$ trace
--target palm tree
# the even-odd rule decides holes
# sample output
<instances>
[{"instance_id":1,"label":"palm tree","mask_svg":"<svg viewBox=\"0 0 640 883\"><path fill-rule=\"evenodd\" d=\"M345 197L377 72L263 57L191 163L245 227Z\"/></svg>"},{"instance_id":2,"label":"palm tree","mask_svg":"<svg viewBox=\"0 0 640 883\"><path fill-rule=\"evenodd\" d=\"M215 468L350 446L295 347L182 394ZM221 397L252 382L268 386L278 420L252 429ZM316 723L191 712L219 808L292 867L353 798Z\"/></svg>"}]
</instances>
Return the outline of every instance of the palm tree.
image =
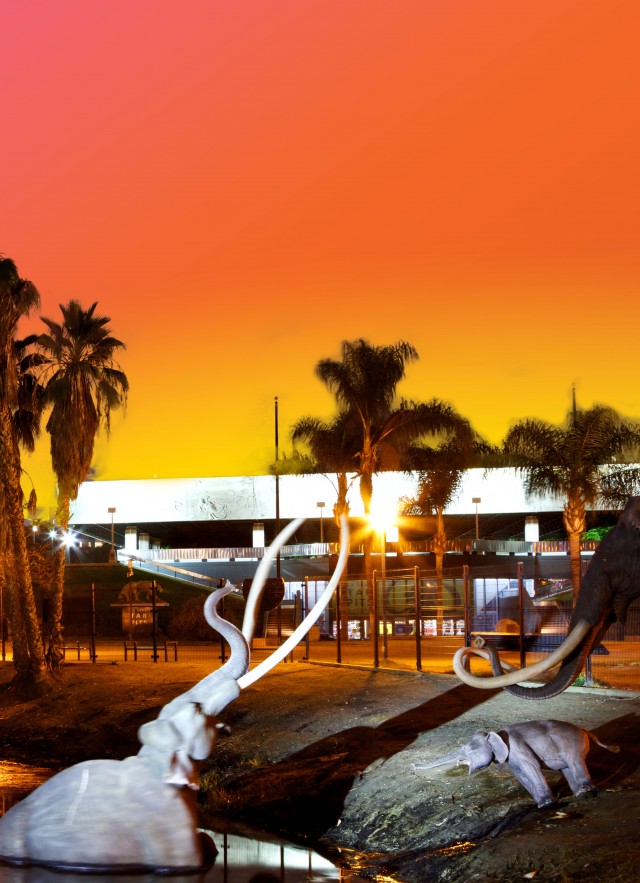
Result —
<instances>
[{"instance_id":1,"label":"palm tree","mask_svg":"<svg viewBox=\"0 0 640 883\"><path fill-rule=\"evenodd\" d=\"M361 338L356 340L341 342L341 360L323 359L316 365L316 374L335 396L341 413L349 428L350 448L357 470L360 491L366 517L370 516L373 491L373 475L381 469L397 468L401 451L422 436L437 436L459 431L465 422L450 405L436 399L424 404L397 399L397 386L405 376L407 364L418 359L418 353L412 345L402 340L390 345L376 346ZM365 536L364 549L365 568L369 597L369 610L373 611L373 571L371 559L373 536L369 533Z\"/></svg>"},{"instance_id":2,"label":"palm tree","mask_svg":"<svg viewBox=\"0 0 640 883\"><path fill-rule=\"evenodd\" d=\"M0 257L0 515L0 551L2 555L3 577L10 587L10 612L17 688L27 693L40 693L46 686L46 667L33 589L24 527L20 443L32 448L38 425L37 406L29 407L28 395L33 386L21 369L23 348L14 341L19 320L39 305L39 293L33 283L20 277L15 264L11 259Z\"/></svg>"},{"instance_id":3,"label":"palm tree","mask_svg":"<svg viewBox=\"0 0 640 883\"><path fill-rule=\"evenodd\" d=\"M397 386L406 374L406 364L418 360L418 354L413 346L403 341L384 346L376 346L363 339L342 342L342 360L322 359L316 367L316 374L335 396L340 408L344 412L354 434L356 447L355 456L359 478L360 491L366 515L370 515L373 489L373 475L381 468L397 465L399 452L421 436L455 432L465 422L450 405L435 399L427 403L419 403L397 400Z\"/></svg>"},{"instance_id":4,"label":"palm tree","mask_svg":"<svg viewBox=\"0 0 640 883\"><path fill-rule=\"evenodd\" d=\"M478 437L468 424L461 426L460 430L434 447L424 444L411 445L403 456L403 467L409 471L418 473L418 484L416 496L402 499L402 513L408 516L417 515L422 516L435 514L436 528L432 543L436 567L438 623L442 621L444 588L443 571L443 562L447 544L444 516L444 511L460 490L465 470L479 465L494 465L499 452Z\"/></svg>"},{"instance_id":5,"label":"palm tree","mask_svg":"<svg viewBox=\"0 0 640 883\"><path fill-rule=\"evenodd\" d=\"M624 419L612 408L600 405L584 410L577 408L574 403L564 426L557 427L537 419L527 419L513 425L503 443L504 452L525 480L525 490L530 495L551 495L564 499L563 522L568 533L575 604L580 588L580 538L586 527L586 508L599 502L621 508L628 496L640 490L640 469L629 464L636 462L640 444L640 425Z\"/></svg>"},{"instance_id":6,"label":"palm tree","mask_svg":"<svg viewBox=\"0 0 640 883\"><path fill-rule=\"evenodd\" d=\"M62 323L41 317L49 332L39 335L38 342L41 358L41 382L44 388L44 401L51 409L46 428L50 435L50 447L53 467L58 483L57 519L63 530L68 527L71 501L76 499L79 487L90 472L96 435L102 426L109 432L111 411L125 404L129 382L114 358L115 351L123 349L124 343L110 335L109 317L96 315L97 302L85 311L78 301L72 300L66 305L60 305ZM47 660L50 668L57 668L63 656L62 611L65 553L61 547L57 553L56 582L51 608L48 639Z\"/></svg>"},{"instance_id":7,"label":"palm tree","mask_svg":"<svg viewBox=\"0 0 640 883\"><path fill-rule=\"evenodd\" d=\"M341 411L335 418L327 422L311 417L302 417L294 426L291 432L293 444L301 442L306 444L310 452L313 471L336 474L336 502L333 508L335 521L339 526L341 514L349 515L349 506L347 498L348 490L358 469L357 452L357 436L354 432L354 422L346 412Z\"/></svg>"}]
</instances>

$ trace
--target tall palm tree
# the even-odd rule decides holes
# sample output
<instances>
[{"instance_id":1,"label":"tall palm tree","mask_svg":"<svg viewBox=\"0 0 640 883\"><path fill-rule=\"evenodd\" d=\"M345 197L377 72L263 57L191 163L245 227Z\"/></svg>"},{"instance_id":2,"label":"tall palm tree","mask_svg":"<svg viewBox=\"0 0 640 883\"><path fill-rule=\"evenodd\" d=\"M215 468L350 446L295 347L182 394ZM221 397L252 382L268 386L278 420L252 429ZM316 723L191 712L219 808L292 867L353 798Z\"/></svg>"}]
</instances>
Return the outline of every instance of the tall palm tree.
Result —
<instances>
[{"instance_id":1,"label":"tall palm tree","mask_svg":"<svg viewBox=\"0 0 640 883\"><path fill-rule=\"evenodd\" d=\"M97 302L85 311L77 300L71 300L67 305L60 305L62 323L41 317L48 330L37 338L42 360L40 380L44 388L44 401L51 409L45 429L49 432L52 463L58 485L57 519L63 530L68 527L71 501L76 499L79 487L90 472L96 435L102 426L109 432L112 409L125 405L129 382L115 359L114 353L125 345L110 334L109 317L96 315ZM56 581L50 614L47 659L50 668L57 668L63 656L62 611L65 553L61 547L57 553Z\"/></svg>"},{"instance_id":2,"label":"tall palm tree","mask_svg":"<svg viewBox=\"0 0 640 883\"><path fill-rule=\"evenodd\" d=\"M365 515L370 517L373 492L373 475L382 468L397 468L401 451L422 436L436 436L460 430L461 425L466 423L450 405L436 399L426 403L418 403L397 399L397 386L406 375L406 365L418 359L418 353L412 345L402 340L390 345L376 346L361 338L353 341L343 341L341 345L341 360L323 359L316 365L316 374L335 396L340 410L349 426ZM373 608L372 532L364 537L364 556L370 612Z\"/></svg>"},{"instance_id":3,"label":"tall palm tree","mask_svg":"<svg viewBox=\"0 0 640 883\"><path fill-rule=\"evenodd\" d=\"M504 441L503 448L510 461L524 477L527 494L551 495L564 499L563 522L568 533L575 604L580 588L580 538L586 527L586 508L599 502L618 508L622 506L628 497L640 490L640 469L629 465L636 462L640 446L640 425L624 419L612 408L598 404L583 411L574 405L563 426L554 426L541 420L527 419L519 422L510 429Z\"/></svg>"},{"instance_id":4,"label":"tall palm tree","mask_svg":"<svg viewBox=\"0 0 640 883\"><path fill-rule=\"evenodd\" d=\"M40 303L39 293L33 283L20 277L16 265L11 259L0 257L0 515L0 546L3 574L10 587L10 615L12 628L16 685L21 691L39 693L46 687L46 667L33 589L24 527L20 443L32 448L38 422L36 409L31 411L32 420L25 419L29 410L28 395L32 385L21 369L23 349L14 342L19 320L29 315Z\"/></svg>"},{"instance_id":5,"label":"tall palm tree","mask_svg":"<svg viewBox=\"0 0 640 883\"><path fill-rule=\"evenodd\" d=\"M316 374L335 396L339 406L353 425L352 431L356 433L356 458L360 490L366 515L370 515L373 489L373 475L383 466L390 464L397 465L399 452L420 436L456 432L464 421L450 405L435 399L427 403L419 403L397 400L397 386L406 375L406 365L419 359L418 353L412 345L402 340L391 345L376 346L363 339L352 341L342 341L342 360L324 359L316 365Z\"/></svg>"}]
</instances>

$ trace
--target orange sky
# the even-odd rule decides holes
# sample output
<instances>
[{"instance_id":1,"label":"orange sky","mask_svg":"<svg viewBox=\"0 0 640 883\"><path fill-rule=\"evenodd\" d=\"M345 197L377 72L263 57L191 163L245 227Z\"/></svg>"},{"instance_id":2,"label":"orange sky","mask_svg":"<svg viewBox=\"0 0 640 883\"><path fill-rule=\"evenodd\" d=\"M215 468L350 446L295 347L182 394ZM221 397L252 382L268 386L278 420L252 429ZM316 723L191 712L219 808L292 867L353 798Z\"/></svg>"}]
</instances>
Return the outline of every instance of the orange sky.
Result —
<instances>
[{"instance_id":1,"label":"orange sky","mask_svg":"<svg viewBox=\"0 0 640 883\"><path fill-rule=\"evenodd\" d=\"M43 314L57 319L63 300L97 301L128 348L121 361L132 385L127 416L116 420L110 443L99 445L95 473L102 479L261 474L273 459L273 398L279 396L281 449L288 449L288 427L303 414L330 416L333 400L314 376L319 358L338 355L340 340L364 337L379 345L405 338L421 353L399 392L410 398L450 400L490 441L499 441L514 420L528 415L561 421L575 381L581 406L600 401L640 418L637 345L640 210L639 15L637 0L451 0L181 0L28 1L3 8L1 189L0 248L41 289ZM44 451L30 463L43 499L53 488Z\"/></svg>"}]
</instances>

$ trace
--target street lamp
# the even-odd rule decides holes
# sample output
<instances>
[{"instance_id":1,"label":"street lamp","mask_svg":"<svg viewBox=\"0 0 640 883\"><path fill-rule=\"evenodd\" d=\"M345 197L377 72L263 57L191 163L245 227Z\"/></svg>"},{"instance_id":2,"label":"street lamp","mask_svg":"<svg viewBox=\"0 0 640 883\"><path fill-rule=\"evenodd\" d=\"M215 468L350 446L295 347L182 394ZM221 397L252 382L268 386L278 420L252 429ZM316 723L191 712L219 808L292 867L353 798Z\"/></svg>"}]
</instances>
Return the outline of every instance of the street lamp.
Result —
<instances>
[{"instance_id":1,"label":"street lamp","mask_svg":"<svg viewBox=\"0 0 640 883\"><path fill-rule=\"evenodd\" d=\"M317 506L320 510L320 543L322 544L324 543L323 524L323 510L325 506L325 501L320 501L322 502L317 502Z\"/></svg>"},{"instance_id":2,"label":"street lamp","mask_svg":"<svg viewBox=\"0 0 640 883\"><path fill-rule=\"evenodd\" d=\"M116 511L116 507L109 507L108 512L111 516L111 547L109 555L109 559L110 563L115 563L116 557L115 553L114 534L114 515Z\"/></svg>"},{"instance_id":3,"label":"street lamp","mask_svg":"<svg viewBox=\"0 0 640 883\"><path fill-rule=\"evenodd\" d=\"M480 497L473 497L471 502L475 504L475 534L476 542L478 541L479 537L478 509L478 504L482 503Z\"/></svg>"}]
</instances>

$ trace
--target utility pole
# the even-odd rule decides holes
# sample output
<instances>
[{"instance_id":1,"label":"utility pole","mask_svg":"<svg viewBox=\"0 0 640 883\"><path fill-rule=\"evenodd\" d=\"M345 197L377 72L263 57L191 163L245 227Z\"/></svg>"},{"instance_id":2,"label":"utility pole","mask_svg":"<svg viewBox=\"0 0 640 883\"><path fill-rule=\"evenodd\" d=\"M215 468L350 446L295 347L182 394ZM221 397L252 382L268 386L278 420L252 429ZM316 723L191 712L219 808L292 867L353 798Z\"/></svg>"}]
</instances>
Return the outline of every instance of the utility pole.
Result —
<instances>
[{"instance_id":1,"label":"utility pole","mask_svg":"<svg viewBox=\"0 0 640 883\"><path fill-rule=\"evenodd\" d=\"M279 488L279 443L278 420L278 398L276 395L274 403L275 407L274 413L275 427L275 495L276 517L276 536L280 531L280 511ZM279 579L281 575L280 560L280 551L278 551L276 559L276 575Z\"/></svg>"}]
</instances>

